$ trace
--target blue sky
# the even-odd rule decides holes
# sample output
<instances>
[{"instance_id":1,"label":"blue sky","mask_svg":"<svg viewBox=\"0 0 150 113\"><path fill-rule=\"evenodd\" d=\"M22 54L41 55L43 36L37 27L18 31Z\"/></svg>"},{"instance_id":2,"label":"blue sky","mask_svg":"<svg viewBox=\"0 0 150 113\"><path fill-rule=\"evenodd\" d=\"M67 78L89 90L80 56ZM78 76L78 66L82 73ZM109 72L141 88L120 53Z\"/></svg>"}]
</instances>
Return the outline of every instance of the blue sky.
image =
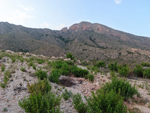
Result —
<instances>
[{"instance_id":1,"label":"blue sky","mask_svg":"<svg viewBox=\"0 0 150 113\"><path fill-rule=\"evenodd\" d=\"M78 23L82 21L88 21L92 23L99 23L115 29L131 33L137 35L150 37L150 0L0 0L0 21L2 21L24 26L34 28L49 28L53 30L59 30L64 27L68 27L75 23Z\"/></svg>"}]
</instances>

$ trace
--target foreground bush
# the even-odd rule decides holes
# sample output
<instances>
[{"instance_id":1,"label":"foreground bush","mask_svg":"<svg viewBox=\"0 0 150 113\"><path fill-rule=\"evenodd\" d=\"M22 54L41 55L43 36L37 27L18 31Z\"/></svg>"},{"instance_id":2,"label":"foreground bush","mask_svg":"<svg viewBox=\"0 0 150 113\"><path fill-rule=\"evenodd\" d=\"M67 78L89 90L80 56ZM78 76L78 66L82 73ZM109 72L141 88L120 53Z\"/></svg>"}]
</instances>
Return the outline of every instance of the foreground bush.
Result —
<instances>
[{"instance_id":1,"label":"foreground bush","mask_svg":"<svg viewBox=\"0 0 150 113\"><path fill-rule=\"evenodd\" d=\"M42 93L40 94L43 95L47 93L51 90L51 87L47 79L43 79L45 80L39 80L38 83L36 83L29 85L28 83L28 89L30 93L36 92L36 94Z\"/></svg>"},{"instance_id":2,"label":"foreground bush","mask_svg":"<svg viewBox=\"0 0 150 113\"><path fill-rule=\"evenodd\" d=\"M89 74L87 75L83 78L89 79L89 81L93 82L94 80L94 75L93 74Z\"/></svg>"},{"instance_id":3,"label":"foreground bush","mask_svg":"<svg viewBox=\"0 0 150 113\"><path fill-rule=\"evenodd\" d=\"M141 65L146 67L150 67L150 63L146 62L142 62Z\"/></svg>"},{"instance_id":4,"label":"foreground bush","mask_svg":"<svg viewBox=\"0 0 150 113\"><path fill-rule=\"evenodd\" d=\"M67 90L66 88L65 90L62 94L63 98L66 100L67 100L72 96L72 92Z\"/></svg>"},{"instance_id":5,"label":"foreground bush","mask_svg":"<svg viewBox=\"0 0 150 113\"><path fill-rule=\"evenodd\" d=\"M89 74L89 71L85 69L82 69L77 67L73 67L71 71L73 75L74 73L75 77L83 77Z\"/></svg>"},{"instance_id":6,"label":"foreground bush","mask_svg":"<svg viewBox=\"0 0 150 113\"><path fill-rule=\"evenodd\" d=\"M76 109L78 113L86 113L87 107L85 104L85 102L84 104L81 96L81 94L77 93L75 96L74 94L72 98L74 107Z\"/></svg>"},{"instance_id":7,"label":"foreground bush","mask_svg":"<svg viewBox=\"0 0 150 113\"><path fill-rule=\"evenodd\" d=\"M137 77L143 77L143 67L140 65L136 65L136 67L134 69L134 73L135 73Z\"/></svg>"},{"instance_id":8,"label":"foreground bush","mask_svg":"<svg viewBox=\"0 0 150 113\"><path fill-rule=\"evenodd\" d=\"M1 66L1 71L2 73L5 69L5 65L3 63Z\"/></svg>"},{"instance_id":9,"label":"foreground bush","mask_svg":"<svg viewBox=\"0 0 150 113\"><path fill-rule=\"evenodd\" d=\"M30 98L26 98L22 101L19 101L19 105L21 108L25 110L25 112L30 113L60 113L60 106L59 108L61 97L59 96L56 97L54 93L50 92L49 93L42 96L39 92L39 94L37 94L34 92L33 94L28 97Z\"/></svg>"},{"instance_id":10,"label":"foreground bush","mask_svg":"<svg viewBox=\"0 0 150 113\"><path fill-rule=\"evenodd\" d=\"M47 78L47 72L40 69L41 70L37 70L35 73L35 74L39 79L44 80L44 78Z\"/></svg>"},{"instance_id":11,"label":"foreground bush","mask_svg":"<svg viewBox=\"0 0 150 113\"><path fill-rule=\"evenodd\" d=\"M145 69L143 73L144 77L149 78L150 78L150 68L146 69Z\"/></svg>"},{"instance_id":12,"label":"foreground bush","mask_svg":"<svg viewBox=\"0 0 150 113\"><path fill-rule=\"evenodd\" d=\"M133 96L134 95L138 93L138 92L134 86L133 88L129 82L125 80L119 79L117 77L113 77L112 80L112 82L109 82L104 85L103 90L106 92L110 92L112 90L118 94L119 94L125 99L132 98Z\"/></svg>"},{"instance_id":13,"label":"foreground bush","mask_svg":"<svg viewBox=\"0 0 150 113\"><path fill-rule=\"evenodd\" d=\"M87 99L88 103L87 113L127 113L127 107L123 105L123 98L120 96L122 95L116 94L116 92L112 90L111 91L106 93L102 90L98 90L95 94L93 91L92 96L93 97L89 97L88 101Z\"/></svg>"}]
</instances>

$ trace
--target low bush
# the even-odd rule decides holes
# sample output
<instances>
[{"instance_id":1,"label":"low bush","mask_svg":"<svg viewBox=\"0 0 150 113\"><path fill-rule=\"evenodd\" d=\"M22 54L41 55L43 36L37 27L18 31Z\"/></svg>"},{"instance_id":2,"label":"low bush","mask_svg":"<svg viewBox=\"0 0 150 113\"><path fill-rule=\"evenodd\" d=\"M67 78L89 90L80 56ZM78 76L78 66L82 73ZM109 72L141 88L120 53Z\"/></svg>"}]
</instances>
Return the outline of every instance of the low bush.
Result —
<instances>
[{"instance_id":1,"label":"low bush","mask_svg":"<svg viewBox=\"0 0 150 113\"><path fill-rule=\"evenodd\" d=\"M45 80L39 80L38 83L30 84L32 85L28 84L28 89L30 93L36 92L36 94L42 93L40 94L43 95L47 93L51 90L51 87L47 79L43 79Z\"/></svg>"},{"instance_id":2,"label":"low bush","mask_svg":"<svg viewBox=\"0 0 150 113\"><path fill-rule=\"evenodd\" d=\"M16 60L16 59L12 57L11 59L13 64Z\"/></svg>"},{"instance_id":3,"label":"low bush","mask_svg":"<svg viewBox=\"0 0 150 113\"><path fill-rule=\"evenodd\" d=\"M5 71L4 75L4 79L3 83L0 83L1 87L4 88L5 88L10 77L10 73L7 69L7 71Z\"/></svg>"},{"instance_id":4,"label":"low bush","mask_svg":"<svg viewBox=\"0 0 150 113\"><path fill-rule=\"evenodd\" d=\"M117 64L117 62L113 63L112 63L108 65L108 68L112 71L118 71Z\"/></svg>"},{"instance_id":5,"label":"low bush","mask_svg":"<svg viewBox=\"0 0 150 113\"><path fill-rule=\"evenodd\" d=\"M36 61L40 64L44 63L45 61L42 59L36 59Z\"/></svg>"},{"instance_id":6,"label":"low bush","mask_svg":"<svg viewBox=\"0 0 150 113\"><path fill-rule=\"evenodd\" d=\"M1 71L2 73L5 69L5 65L3 63L1 66Z\"/></svg>"},{"instance_id":7,"label":"low bush","mask_svg":"<svg viewBox=\"0 0 150 113\"><path fill-rule=\"evenodd\" d=\"M66 100L67 100L72 96L72 92L67 90L66 88L65 90L62 94L63 98Z\"/></svg>"},{"instance_id":8,"label":"low bush","mask_svg":"<svg viewBox=\"0 0 150 113\"><path fill-rule=\"evenodd\" d=\"M37 70L35 73L35 74L39 79L44 80L44 78L47 78L47 71L44 71L40 69L41 70Z\"/></svg>"},{"instance_id":9,"label":"low bush","mask_svg":"<svg viewBox=\"0 0 150 113\"><path fill-rule=\"evenodd\" d=\"M116 76L116 72L115 71L111 71L110 74L111 77L115 77Z\"/></svg>"},{"instance_id":10,"label":"low bush","mask_svg":"<svg viewBox=\"0 0 150 113\"><path fill-rule=\"evenodd\" d=\"M20 70L24 72L26 71L26 69L22 67Z\"/></svg>"},{"instance_id":11,"label":"low bush","mask_svg":"<svg viewBox=\"0 0 150 113\"><path fill-rule=\"evenodd\" d=\"M127 67L123 67L120 69L118 71L120 75L126 77L129 73L129 67L125 66Z\"/></svg>"},{"instance_id":12,"label":"low bush","mask_svg":"<svg viewBox=\"0 0 150 113\"><path fill-rule=\"evenodd\" d=\"M74 57L71 53L67 53L66 57L71 59L72 61L74 58Z\"/></svg>"},{"instance_id":13,"label":"low bush","mask_svg":"<svg viewBox=\"0 0 150 113\"><path fill-rule=\"evenodd\" d=\"M94 65L97 67L105 67L105 63L103 61L100 61Z\"/></svg>"},{"instance_id":14,"label":"low bush","mask_svg":"<svg viewBox=\"0 0 150 113\"><path fill-rule=\"evenodd\" d=\"M148 62L142 62L141 65L146 67L150 67L150 63Z\"/></svg>"},{"instance_id":15,"label":"low bush","mask_svg":"<svg viewBox=\"0 0 150 113\"><path fill-rule=\"evenodd\" d=\"M88 97L90 98L86 101L88 102L87 113L127 113L127 108L128 107L124 106L123 102L123 98L120 96L122 95L116 94L116 92L112 90L111 91L106 93L102 90L98 90L96 93L92 92L92 97Z\"/></svg>"},{"instance_id":16,"label":"low bush","mask_svg":"<svg viewBox=\"0 0 150 113\"><path fill-rule=\"evenodd\" d=\"M85 69L82 69L77 67L73 67L71 71L73 75L74 73L75 77L83 77L89 74L89 71Z\"/></svg>"},{"instance_id":17,"label":"low bush","mask_svg":"<svg viewBox=\"0 0 150 113\"><path fill-rule=\"evenodd\" d=\"M75 96L74 94L72 98L74 107L76 109L78 113L86 113L87 109L87 107L85 103L84 104L81 96L81 94L77 93Z\"/></svg>"},{"instance_id":18,"label":"low bush","mask_svg":"<svg viewBox=\"0 0 150 113\"><path fill-rule=\"evenodd\" d=\"M48 94L42 95L40 94L42 93L36 94L36 92L33 93L33 94L28 97L30 98L26 98L21 101L18 102L20 103L18 103L21 108L25 110L25 112L30 113L60 113L60 107L59 107L60 105L61 97L59 96L56 97L54 93L50 92Z\"/></svg>"},{"instance_id":19,"label":"low bush","mask_svg":"<svg viewBox=\"0 0 150 113\"><path fill-rule=\"evenodd\" d=\"M55 83L59 83L59 80L58 80L61 75L61 73L59 69L53 69L49 77L49 79L50 81Z\"/></svg>"},{"instance_id":20,"label":"low bush","mask_svg":"<svg viewBox=\"0 0 150 113\"><path fill-rule=\"evenodd\" d=\"M95 72L96 75L97 73L97 72L101 71L99 70L100 69L94 66L90 69Z\"/></svg>"},{"instance_id":21,"label":"low bush","mask_svg":"<svg viewBox=\"0 0 150 113\"><path fill-rule=\"evenodd\" d=\"M125 99L132 98L133 96L134 95L138 93L138 92L134 86L131 86L131 85L128 81L120 79L117 78L119 77L113 77L111 82L106 83L103 88L104 91L106 92L110 92L112 90L118 94L119 94Z\"/></svg>"},{"instance_id":22,"label":"low bush","mask_svg":"<svg viewBox=\"0 0 150 113\"><path fill-rule=\"evenodd\" d=\"M140 65L136 65L136 67L134 69L134 73L135 73L137 77L143 77L143 67Z\"/></svg>"},{"instance_id":23,"label":"low bush","mask_svg":"<svg viewBox=\"0 0 150 113\"><path fill-rule=\"evenodd\" d=\"M144 77L146 78L150 78L150 68L146 69L145 69L143 73Z\"/></svg>"},{"instance_id":24,"label":"low bush","mask_svg":"<svg viewBox=\"0 0 150 113\"><path fill-rule=\"evenodd\" d=\"M93 74L89 74L87 75L83 78L89 79L89 81L93 82L94 80L94 75Z\"/></svg>"}]
</instances>

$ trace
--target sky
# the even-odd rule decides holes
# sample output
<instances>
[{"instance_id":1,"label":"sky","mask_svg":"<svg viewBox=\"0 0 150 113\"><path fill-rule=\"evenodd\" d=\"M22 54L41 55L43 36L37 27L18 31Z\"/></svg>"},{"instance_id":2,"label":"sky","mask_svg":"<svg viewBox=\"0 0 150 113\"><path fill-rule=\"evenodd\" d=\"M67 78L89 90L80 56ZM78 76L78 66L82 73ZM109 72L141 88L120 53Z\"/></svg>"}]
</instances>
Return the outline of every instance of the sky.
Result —
<instances>
[{"instance_id":1,"label":"sky","mask_svg":"<svg viewBox=\"0 0 150 113\"><path fill-rule=\"evenodd\" d=\"M59 30L63 28L64 27L68 27L72 25L73 24L78 23L82 21L87 21L93 23L97 23L102 24L115 29L130 33L141 36L145 36L150 37L150 0L0 0L0 22L7 22L18 25L22 25L26 27L35 28L49 28L53 30Z\"/></svg>"}]
</instances>

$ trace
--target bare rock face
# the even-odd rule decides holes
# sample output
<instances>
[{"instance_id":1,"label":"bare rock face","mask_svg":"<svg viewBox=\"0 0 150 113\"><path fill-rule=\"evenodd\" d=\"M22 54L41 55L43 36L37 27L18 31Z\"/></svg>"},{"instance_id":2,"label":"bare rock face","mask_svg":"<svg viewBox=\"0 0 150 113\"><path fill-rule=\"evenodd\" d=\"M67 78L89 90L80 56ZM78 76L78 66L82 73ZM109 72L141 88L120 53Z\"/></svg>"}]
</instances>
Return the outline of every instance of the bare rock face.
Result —
<instances>
[{"instance_id":1,"label":"bare rock face","mask_svg":"<svg viewBox=\"0 0 150 113\"><path fill-rule=\"evenodd\" d=\"M61 32L68 32L68 31L67 27L65 27L61 29Z\"/></svg>"}]
</instances>

